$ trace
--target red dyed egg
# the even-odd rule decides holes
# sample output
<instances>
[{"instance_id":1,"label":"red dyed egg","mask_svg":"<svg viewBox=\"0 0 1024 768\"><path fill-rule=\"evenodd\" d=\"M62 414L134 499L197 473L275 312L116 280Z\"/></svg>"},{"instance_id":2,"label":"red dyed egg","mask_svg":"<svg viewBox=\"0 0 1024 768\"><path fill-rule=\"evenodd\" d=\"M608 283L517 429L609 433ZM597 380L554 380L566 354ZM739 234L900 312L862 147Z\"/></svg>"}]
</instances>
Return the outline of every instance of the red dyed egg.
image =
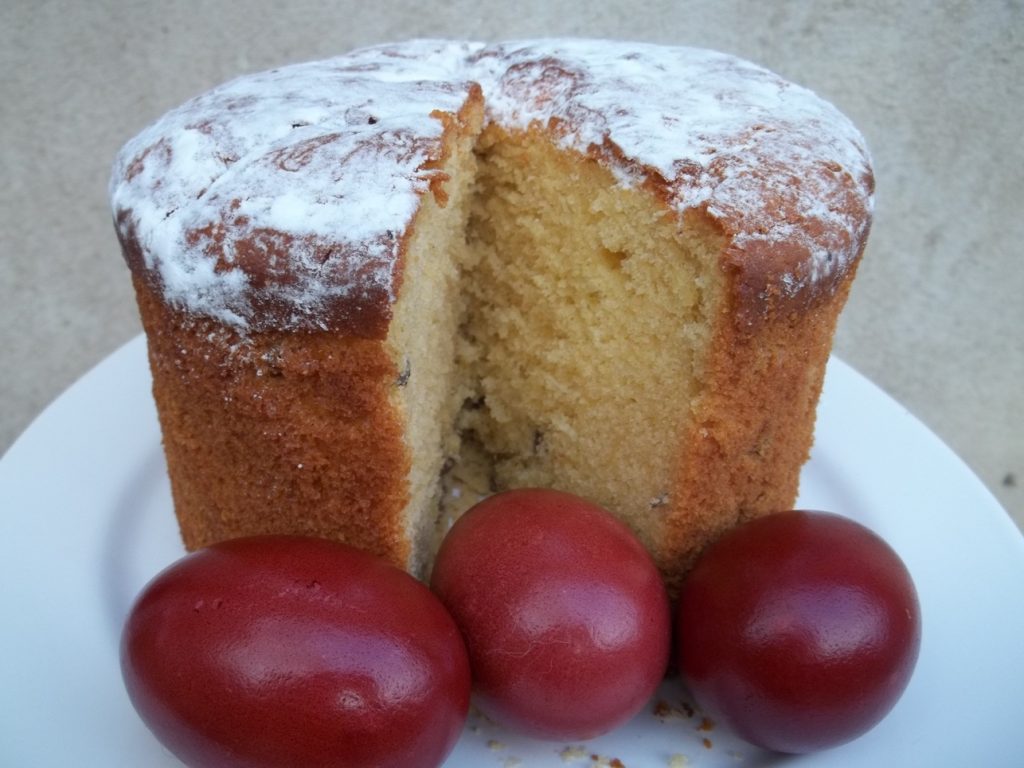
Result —
<instances>
[{"instance_id":1,"label":"red dyed egg","mask_svg":"<svg viewBox=\"0 0 1024 768\"><path fill-rule=\"evenodd\" d=\"M122 673L131 701L146 724L173 753L190 766L349 766L437 766L453 748L467 715L470 691L469 667L464 645L452 619L429 590L404 572L353 548L312 538L267 536L225 541L186 556L158 575L140 594L124 626L121 649Z\"/></svg>"},{"instance_id":2,"label":"red dyed egg","mask_svg":"<svg viewBox=\"0 0 1024 768\"><path fill-rule=\"evenodd\" d=\"M477 704L494 720L516 730L539 738L573 740L593 737L626 721L646 704L664 675L671 643L671 619L666 591L653 561L628 528L604 510L574 495L549 490L527 489L500 493L477 505L456 522L443 543L436 560L431 583L463 632L470 658Z\"/></svg>"},{"instance_id":3,"label":"red dyed egg","mask_svg":"<svg viewBox=\"0 0 1024 768\"><path fill-rule=\"evenodd\" d=\"M700 705L746 740L758 746L787 753L803 753L842 744L868 731L890 711L908 684L918 656L922 621L916 590L905 565L887 543L863 525L837 515L819 512L789 511L757 519L730 531L706 550L682 586L677 619L678 657L683 678Z\"/></svg>"}]
</instances>

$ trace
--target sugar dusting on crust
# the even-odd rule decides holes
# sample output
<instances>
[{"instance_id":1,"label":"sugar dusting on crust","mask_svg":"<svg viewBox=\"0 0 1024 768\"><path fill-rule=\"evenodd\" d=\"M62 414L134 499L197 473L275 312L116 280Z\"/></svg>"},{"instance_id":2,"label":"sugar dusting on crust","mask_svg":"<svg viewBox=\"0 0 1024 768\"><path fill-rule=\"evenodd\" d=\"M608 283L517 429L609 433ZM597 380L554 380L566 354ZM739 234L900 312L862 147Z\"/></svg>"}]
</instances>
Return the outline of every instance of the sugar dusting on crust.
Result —
<instances>
[{"instance_id":1,"label":"sugar dusting on crust","mask_svg":"<svg viewBox=\"0 0 1024 768\"><path fill-rule=\"evenodd\" d=\"M868 154L862 137L844 115L811 92L750 63L722 53L699 49L587 40L506 43L476 54L497 87L485 88L492 120L523 127L537 121L561 134L563 144L605 160L625 184L641 183L653 177L669 188L677 211L699 208L725 225L737 250L747 250L751 244L783 245L800 256L782 276L781 290L790 293L840 276L857 256L870 220L873 182Z\"/></svg>"},{"instance_id":2,"label":"sugar dusting on crust","mask_svg":"<svg viewBox=\"0 0 1024 768\"><path fill-rule=\"evenodd\" d=\"M401 77L390 78L369 73L365 55L291 66L236 79L175 109L126 145L115 164L110 194L121 237L136 242L148 273L157 278L169 303L241 328L256 323L268 305L288 310L273 320L280 327L329 327L325 307L350 306L357 312L393 300L396 259L401 239L436 171L429 168L440 152L444 124L438 113L456 113L466 101L472 86L430 66L406 68Z\"/></svg>"},{"instance_id":3,"label":"sugar dusting on crust","mask_svg":"<svg viewBox=\"0 0 1024 768\"><path fill-rule=\"evenodd\" d=\"M175 109L126 145L115 165L110 194L122 242L129 243L171 304L237 327L328 328L354 321L345 314L370 312L393 301L400 240L431 183L444 125L439 113L458 113L477 82L483 89L489 118L514 129L537 123L554 133L565 146L595 156L626 186L655 183L667 191L676 211L702 210L730 233L738 269L750 268L751 254L768 259L785 252L790 261L773 267L777 291L791 295L836 281L851 265L862 247L870 217L872 178L864 141L845 117L813 94L747 62L711 51L606 41L548 40L493 45L425 40L364 49L330 60L296 65L236 79Z\"/></svg>"}]
</instances>

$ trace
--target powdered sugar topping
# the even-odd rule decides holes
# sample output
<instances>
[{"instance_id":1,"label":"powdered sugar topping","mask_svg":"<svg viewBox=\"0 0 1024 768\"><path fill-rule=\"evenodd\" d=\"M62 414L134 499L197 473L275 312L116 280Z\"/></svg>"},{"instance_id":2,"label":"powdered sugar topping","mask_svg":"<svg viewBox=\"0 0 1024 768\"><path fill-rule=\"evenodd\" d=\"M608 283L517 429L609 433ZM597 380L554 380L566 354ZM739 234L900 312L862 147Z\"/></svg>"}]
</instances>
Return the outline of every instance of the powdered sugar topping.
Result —
<instances>
[{"instance_id":1,"label":"powdered sugar topping","mask_svg":"<svg viewBox=\"0 0 1024 768\"><path fill-rule=\"evenodd\" d=\"M783 244L806 255L782 276L780 290L793 293L841 274L857 255L865 237L871 198L870 164L861 137L838 111L809 92L749 63L708 51L605 41L547 40L486 46L479 43L420 41L360 50L328 61L296 65L234 80L175 109L126 145L116 162L110 192L122 242L130 243L169 303L237 327L257 327L266 305L288 308L273 319L276 328L330 327L351 319L332 315L363 312L394 300L399 242L430 186L444 125L438 113L457 113L477 82L483 89L489 118L514 129L538 123L554 132L565 146L593 155L629 186L656 180L669 188L677 211L699 208L722 222L739 250Z\"/></svg>"},{"instance_id":2,"label":"powdered sugar topping","mask_svg":"<svg viewBox=\"0 0 1024 768\"><path fill-rule=\"evenodd\" d=\"M283 327L330 327L325 307L347 305L354 313L393 299L395 262L401 233L405 231L436 172L427 166L438 156L444 125L436 112L458 113L472 85L428 68L407 67L400 77L369 75L359 57L342 58L298 65L236 79L179 107L128 143L119 156L111 183L111 197L122 239L136 242L147 271L157 279L169 303L241 328L253 324L268 304L289 309L274 322Z\"/></svg>"},{"instance_id":3,"label":"powdered sugar topping","mask_svg":"<svg viewBox=\"0 0 1024 768\"><path fill-rule=\"evenodd\" d=\"M588 40L553 40L503 44L477 54L495 87L486 90L492 119L521 128L536 122L561 130L563 145L601 157L626 184L640 184L654 174L671 187L678 211L700 207L726 225L738 250L756 241L766 246L781 244L798 249L805 258L786 274L781 288L791 293L837 276L855 259L868 232L873 186L869 155L861 135L844 115L814 94L748 62L709 50Z\"/></svg>"}]
</instances>

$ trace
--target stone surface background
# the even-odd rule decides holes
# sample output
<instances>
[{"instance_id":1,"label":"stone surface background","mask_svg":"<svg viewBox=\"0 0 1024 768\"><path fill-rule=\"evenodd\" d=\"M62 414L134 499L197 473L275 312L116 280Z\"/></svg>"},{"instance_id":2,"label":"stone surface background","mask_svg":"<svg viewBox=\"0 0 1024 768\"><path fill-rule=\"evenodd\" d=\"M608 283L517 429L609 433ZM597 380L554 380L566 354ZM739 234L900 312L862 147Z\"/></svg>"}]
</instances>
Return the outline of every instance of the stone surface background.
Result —
<instances>
[{"instance_id":1,"label":"stone surface background","mask_svg":"<svg viewBox=\"0 0 1024 768\"><path fill-rule=\"evenodd\" d=\"M877 217L872 239L836 340L835 352L891 394L961 455L1020 524L1024 524L1024 252L1024 141L1024 8L1015 0L908 2L825 0L816 3L731 0L559 3L551 0L418 2L335 2L243 0L199 2L6 0L0 7L0 351L0 450L5 450L40 411L79 376L140 331L127 272L119 255L107 207L106 188L111 158L123 142L166 110L236 74L342 52L356 46L420 36L490 39L563 35L613 37L716 48L749 58L813 89L836 104L860 126L872 148L877 172Z\"/></svg>"}]
</instances>

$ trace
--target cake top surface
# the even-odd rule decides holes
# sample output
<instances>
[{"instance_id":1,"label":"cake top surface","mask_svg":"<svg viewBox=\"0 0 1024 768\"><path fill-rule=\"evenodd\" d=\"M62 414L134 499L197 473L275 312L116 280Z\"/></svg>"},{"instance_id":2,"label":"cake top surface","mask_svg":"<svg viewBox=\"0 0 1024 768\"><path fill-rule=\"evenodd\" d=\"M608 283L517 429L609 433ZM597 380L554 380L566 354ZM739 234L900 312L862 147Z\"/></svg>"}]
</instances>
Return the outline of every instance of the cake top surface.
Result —
<instances>
[{"instance_id":1,"label":"cake top surface","mask_svg":"<svg viewBox=\"0 0 1024 768\"><path fill-rule=\"evenodd\" d=\"M680 215L697 208L716 221L730 237L729 258L741 274L740 287L754 303L829 290L857 259L869 227L873 180L865 143L847 118L814 94L746 61L706 50L597 40L563 39L492 44L423 40L363 49L328 60L288 66L235 79L174 109L125 145L115 162L110 191L118 232L130 263L158 284L168 303L240 328L346 328L374 336L383 328L398 285L403 234L438 174L446 123L482 90L488 119L515 130L538 124L565 146L605 163L622 185L654 188Z\"/></svg>"}]
</instances>

